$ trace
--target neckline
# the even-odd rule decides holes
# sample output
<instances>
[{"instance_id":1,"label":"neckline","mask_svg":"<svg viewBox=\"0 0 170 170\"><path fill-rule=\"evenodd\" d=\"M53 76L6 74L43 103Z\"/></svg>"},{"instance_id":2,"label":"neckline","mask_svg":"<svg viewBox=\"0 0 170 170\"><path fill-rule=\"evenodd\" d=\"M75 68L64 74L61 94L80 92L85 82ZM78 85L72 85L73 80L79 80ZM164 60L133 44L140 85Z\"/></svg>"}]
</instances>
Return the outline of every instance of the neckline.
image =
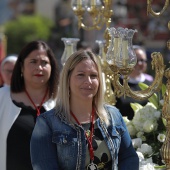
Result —
<instances>
[{"instance_id":1,"label":"neckline","mask_svg":"<svg viewBox=\"0 0 170 170\"><path fill-rule=\"evenodd\" d=\"M40 111L42 106L45 101L46 97L48 93L48 88L47 88L45 93L43 97L39 106L36 106L34 102L26 89L25 88L25 92L28 98L33 105L34 107L37 111L37 116L41 115L40 114Z\"/></svg>"},{"instance_id":2,"label":"neckline","mask_svg":"<svg viewBox=\"0 0 170 170\"><path fill-rule=\"evenodd\" d=\"M15 101L17 100L12 100L13 104L18 107L23 109L27 109L34 110L35 112L36 109L29 105L24 104L26 103ZM42 106L44 109L44 105L43 107L44 103ZM45 101L45 103L46 103L46 102Z\"/></svg>"},{"instance_id":3,"label":"neckline","mask_svg":"<svg viewBox=\"0 0 170 170\"><path fill-rule=\"evenodd\" d=\"M88 133L84 130L85 136L87 140L88 144L88 146L90 157L90 162L93 163L94 159L94 150L92 144L92 140L94 132L94 123L95 125L94 120L95 114L95 110L96 109L92 108L91 116L90 129ZM82 125L72 111L70 111L71 114L79 126L80 125L82 128Z\"/></svg>"}]
</instances>

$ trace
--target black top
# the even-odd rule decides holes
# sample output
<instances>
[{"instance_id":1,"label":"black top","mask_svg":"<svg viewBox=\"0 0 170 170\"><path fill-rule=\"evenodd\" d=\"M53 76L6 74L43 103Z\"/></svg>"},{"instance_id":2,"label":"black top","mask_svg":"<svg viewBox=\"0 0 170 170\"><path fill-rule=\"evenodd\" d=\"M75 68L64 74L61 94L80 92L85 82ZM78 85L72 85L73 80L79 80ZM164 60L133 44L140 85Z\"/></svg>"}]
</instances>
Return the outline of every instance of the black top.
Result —
<instances>
[{"instance_id":1,"label":"black top","mask_svg":"<svg viewBox=\"0 0 170 170\"><path fill-rule=\"evenodd\" d=\"M92 144L94 151L94 161L93 161L98 167L98 169L103 170L111 170L112 168L112 164L110 152L108 147L105 142L100 130L97 126L97 124L95 121L94 128L94 133L92 139ZM86 168L87 170L87 165L89 165L90 161L89 151L88 147L88 143L86 139L87 144L86 148ZM87 124L82 124L83 127L87 134L87 131L91 130L91 123L85 123Z\"/></svg>"},{"instance_id":2,"label":"black top","mask_svg":"<svg viewBox=\"0 0 170 170\"><path fill-rule=\"evenodd\" d=\"M20 113L19 115L12 126L9 132L7 139L7 170L33 170L31 163L30 154L30 141L33 129L35 125L37 115L35 114L38 112L31 107L30 106L26 106L22 103L18 103L14 101L13 101L15 105L22 108ZM45 109L42 107L40 111L41 113L45 112Z\"/></svg>"},{"instance_id":3,"label":"black top","mask_svg":"<svg viewBox=\"0 0 170 170\"><path fill-rule=\"evenodd\" d=\"M125 96L127 97L125 97L123 96L119 98L116 98L117 101L115 106L119 109L121 114L123 115L121 116L128 116L126 117L130 120L132 120L134 116L134 112L130 105L130 103L138 103L142 105L143 106L147 104L148 100L147 99L145 100L141 100L143 101L136 100L130 97ZM130 82L128 83L130 87L133 91L141 90L137 82L135 83L130 83ZM148 84L146 85L150 85L152 83L146 80L142 83ZM122 79L120 79L120 83L122 83Z\"/></svg>"}]
</instances>

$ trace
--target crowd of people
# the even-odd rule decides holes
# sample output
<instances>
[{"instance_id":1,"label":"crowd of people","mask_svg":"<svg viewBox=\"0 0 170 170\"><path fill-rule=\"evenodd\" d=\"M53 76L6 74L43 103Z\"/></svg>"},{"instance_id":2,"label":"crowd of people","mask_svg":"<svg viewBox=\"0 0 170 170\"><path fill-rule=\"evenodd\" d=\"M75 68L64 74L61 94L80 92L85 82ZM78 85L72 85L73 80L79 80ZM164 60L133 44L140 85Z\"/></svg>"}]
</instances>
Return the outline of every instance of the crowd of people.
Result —
<instances>
[{"instance_id":1,"label":"crowd of people","mask_svg":"<svg viewBox=\"0 0 170 170\"><path fill-rule=\"evenodd\" d=\"M123 115L132 120L134 114L130 109L130 103L135 101L131 98L118 98L115 107L104 102L104 93L101 67L98 56L89 49L81 49L77 51L70 56L61 70L60 70L55 56L52 50L46 42L38 40L29 43L25 45L17 56L10 56L5 58L1 63L1 73L3 77L4 83L0 90L0 170L62 170L81 170L85 169L102 170L135 170L139 169L139 159L133 146L130 136L123 119ZM137 63L134 70L130 76L129 83L132 90L137 90L139 81L148 84L154 81L150 75L146 77L147 61L147 57L145 49L139 46L133 46L137 56ZM147 77L151 78L148 81Z\"/></svg>"}]
</instances>

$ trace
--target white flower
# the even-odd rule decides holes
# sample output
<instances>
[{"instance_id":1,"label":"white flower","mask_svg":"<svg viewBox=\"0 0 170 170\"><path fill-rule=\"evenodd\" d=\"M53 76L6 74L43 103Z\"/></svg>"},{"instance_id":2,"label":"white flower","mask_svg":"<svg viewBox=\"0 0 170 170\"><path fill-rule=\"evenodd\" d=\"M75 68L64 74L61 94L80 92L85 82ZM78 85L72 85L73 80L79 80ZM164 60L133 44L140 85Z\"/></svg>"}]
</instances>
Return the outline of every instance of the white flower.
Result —
<instances>
[{"instance_id":1,"label":"white flower","mask_svg":"<svg viewBox=\"0 0 170 170\"><path fill-rule=\"evenodd\" d=\"M147 164L141 165L140 164L139 170L155 170L154 165L155 164L148 163Z\"/></svg>"},{"instance_id":2,"label":"white flower","mask_svg":"<svg viewBox=\"0 0 170 170\"><path fill-rule=\"evenodd\" d=\"M137 151L136 152L138 156L139 160L139 162L145 161L144 160L144 156L141 152Z\"/></svg>"},{"instance_id":3,"label":"white flower","mask_svg":"<svg viewBox=\"0 0 170 170\"><path fill-rule=\"evenodd\" d=\"M163 143L165 140L166 136L163 134L159 134L157 137L158 140Z\"/></svg>"},{"instance_id":4,"label":"white flower","mask_svg":"<svg viewBox=\"0 0 170 170\"><path fill-rule=\"evenodd\" d=\"M128 116L124 116L123 119L127 126L127 124L131 121L126 117Z\"/></svg>"},{"instance_id":5,"label":"white flower","mask_svg":"<svg viewBox=\"0 0 170 170\"><path fill-rule=\"evenodd\" d=\"M155 130L157 126L157 122L153 122L155 121L149 119L148 121L147 119L143 125L143 128L144 132L149 133Z\"/></svg>"},{"instance_id":6,"label":"white flower","mask_svg":"<svg viewBox=\"0 0 170 170\"><path fill-rule=\"evenodd\" d=\"M160 111L156 111L154 114L157 119L159 119L161 116L161 112Z\"/></svg>"},{"instance_id":7,"label":"white flower","mask_svg":"<svg viewBox=\"0 0 170 170\"><path fill-rule=\"evenodd\" d=\"M143 155L148 155L152 154L152 147L149 145L145 143L143 143L140 148L139 148L136 150L143 153Z\"/></svg>"},{"instance_id":8,"label":"white flower","mask_svg":"<svg viewBox=\"0 0 170 170\"><path fill-rule=\"evenodd\" d=\"M146 141L146 137L144 136L144 132L138 132L136 135L137 137L142 139L142 141Z\"/></svg>"},{"instance_id":9,"label":"white flower","mask_svg":"<svg viewBox=\"0 0 170 170\"><path fill-rule=\"evenodd\" d=\"M132 123L128 123L127 126L128 131L130 135L131 136L135 136L137 131L136 130L133 124Z\"/></svg>"},{"instance_id":10,"label":"white flower","mask_svg":"<svg viewBox=\"0 0 170 170\"><path fill-rule=\"evenodd\" d=\"M164 164L161 159L160 150L161 147L163 142L165 141L166 137L164 134L166 130L166 126L167 124L166 120L162 117L161 117L163 102L164 104L164 100L159 101L159 97L155 94L149 98L149 102L144 106L141 105L137 103L131 103L131 106L134 112L134 116L132 120L130 121L126 121L126 124L130 133L132 140L133 147L134 147L137 153L139 158L140 164L139 170L154 170L159 167L160 166L156 164ZM162 91L163 94L165 90L165 86Z\"/></svg>"},{"instance_id":11,"label":"white flower","mask_svg":"<svg viewBox=\"0 0 170 170\"><path fill-rule=\"evenodd\" d=\"M147 163L151 163L152 164L153 163L152 158L147 158L149 159L145 159L146 164Z\"/></svg>"},{"instance_id":12,"label":"white flower","mask_svg":"<svg viewBox=\"0 0 170 170\"><path fill-rule=\"evenodd\" d=\"M138 163L140 163L139 170L155 170L154 165L155 167L155 165L152 160L152 158L148 158L150 159L144 159L140 162Z\"/></svg>"},{"instance_id":13,"label":"white flower","mask_svg":"<svg viewBox=\"0 0 170 170\"><path fill-rule=\"evenodd\" d=\"M152 131L157 129L157 120L160 116L160 112L158 112L156 108L153 104L148 102L144 107L135 111L135 114L133 119L132 122L133 123L136 130L139 131L145 131L143 132L147 131L148 133ZM145 124L147 120L148 121L146 125L148 126L144 126L144 122ZM151 123L152 125L149 124ZM151 122L152 120L152 124Z\"/></svg>"},{"instance_id":14,"label":"white flower","mask_svg":"<svg viewBox=\"0 0 170 170\"><path fill-rule=\"evenodd\" d=\"M142 139L140 138L134 138L136 139L132 139L132 144L134 148L138 148L141 147L142 141Z\"/></svg>"},{"instance_id":15,"label":"white flower","mask_svg":"<svg viewBox=\"0 0 170 170\"><path fill-rule=\"evenodd\" d=\"M140 131L135 135L139 138L141 138L144 134L145 133Z\"/></svg>"}]
</instances>

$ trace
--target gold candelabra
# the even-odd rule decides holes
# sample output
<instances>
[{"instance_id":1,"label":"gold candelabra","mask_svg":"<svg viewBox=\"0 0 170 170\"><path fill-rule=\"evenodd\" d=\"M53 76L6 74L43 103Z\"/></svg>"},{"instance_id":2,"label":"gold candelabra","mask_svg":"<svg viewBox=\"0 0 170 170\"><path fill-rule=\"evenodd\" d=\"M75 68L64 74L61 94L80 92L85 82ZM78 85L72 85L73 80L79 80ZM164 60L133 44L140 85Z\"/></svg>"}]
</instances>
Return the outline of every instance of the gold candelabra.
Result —
<instances>
[{"instance_id":1,"label":"gold candelabra","mask_svg":"<svg viewBox=\"0 0 170 170\"><path fill-rule=\"evenodd\" d=\"M112 6L112 0L76 0L72 0L72 8L75 14L78 18L78 27L79 29L82 28L87 31L97 29L95 30L100 30L105 24L108 29L110 27L111 21L111 16L113 15ZM91 25L88 25L84 24L83 20L84 16L87 12L90 16L90 18L92 21ZM109 39L108 30L106 29L104 35L104 37L106 41L105 48L105 53L109 44Z\"/></svg>"},{"instance_id":2,"label":"gold candelabra","mask_svg":"<svg viewBox=\"0 0 170 170\"><path fill-rule=\"evenodd\" d=\"M111 27L113 28L108 29L111 39L106 55L106 59L111 70L112 70L113 76L114 77L112 83L114 87L115 95L118 97L124 96L128 96L133 98L137 100L143 100L148 98L153 95L153 93L160 90L162 84L162 80L164 73L164 69L165 67L162 55L158 52L155 52L151 54L152 60L152 68L155 69L155 78L151 85L146 89L144 90L136 91L132 91L129 86L128 83L129 76L133 70L135 65L136 65L137 60L136 55L133 49L132 44L132 40L133 36L136 31L136 30L129 29L125 28L125 29L120 27L116 29L117 28ZM123 78L123 84L120 84L120 74Z\"/></svg>"},{"instance_id":3,"label":"gold candelabra","mask_svg":"<svg viewBox=\"0 0 170 170\"><path fill-rule=\"evenodd\" d=\"M158 52L154 52L151 54L152 62L151 61L152 67L155 71L155 78L151 85L147 89L138 91L134 91L129 87L128 82L129 76L133 69L137 61L135 53L132 48L132 40L133 36L136 31L131 29L123 28L109 28L111 21L111 17L113 13L111 9L112 5L112 0L72 0L72 7L74 11L78 18L78 27L87 30L101 29L104 24L106 24L106 29L104 35L106 41L106 45L104 57L101 58L101 63L103 70L105 74L106 82L105 99L112 105L115 101L115 97L128 96L138 100L143 100L148 98L156 92L160 90L162 83L162 79L164 75L167 79L167 83L166 85L167 89L164 98L164 104L162 112L162 117L165 118L167 123L166 128L166 139L162 146L161 151L162 158L165 162L167 170L170 170L170 122L170 68L165 70L165 67L163 59L162 54ZM161 16L167 8L169 4L169 0L165 0L165 4L160 12L155 12L152 8L152 0L147 0L147 13L157 17ZM85 12L88 12L92 19L92 24L91 26L83 24L83 16ZM167 46L170 51L170 40L167 41ZM120 76L124 77L123 78L123 84L120 83ZM112 91L111 84L112 84L114 88L114 92ZM168 24L169 31L170 29L170 21ZM110 99L113 98L113 100Z\"/></svg>"},{"instance_id":4,"label":"gold candelabra","mask_svg":"<svg viewBox=\"0 0 170 170\"><path fill-rule=\"evenodd\" d=\"M110 0L103 0L103 2L102 2L99 0L72 0L72 8L76 15L77 15L78 19L78 24L79 28L82 28L86 30L92 30L96 29L99 30L104 26L102 25L106 24L108 28L109 27L111 22L111 18L113 11L111 10L112 6L112 1ZM92 20L92 25L90 25L88 26L83 23L83 17L85 13L86 12L88 12L89 13Z\"/></svg>"}]
</instances>

